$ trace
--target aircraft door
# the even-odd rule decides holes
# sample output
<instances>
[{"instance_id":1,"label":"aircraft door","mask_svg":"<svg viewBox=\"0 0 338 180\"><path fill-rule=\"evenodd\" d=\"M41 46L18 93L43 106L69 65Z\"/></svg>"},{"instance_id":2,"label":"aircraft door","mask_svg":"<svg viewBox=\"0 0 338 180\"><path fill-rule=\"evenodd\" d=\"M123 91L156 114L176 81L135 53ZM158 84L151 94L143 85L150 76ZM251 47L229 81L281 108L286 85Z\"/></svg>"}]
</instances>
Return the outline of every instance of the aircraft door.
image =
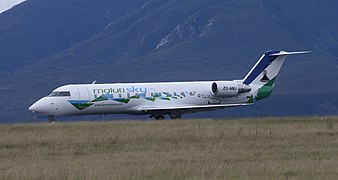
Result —
<instances>
[{"instance_id":1,"label":"aircraft door","mask_svg":"<svg viewBox=\"0 0 338 180\"><path fill-rule=\"evenodd\" d=\"M79 91L77 87L72 87L70 90L71 95L71 99L74 100L79 100L80 99L79 95L80 97Z\"/></svg>"},{"instance_id":2,"label":"aircraft door","mask_svg":"<svg viewBox=\"0 0 338 180\"><path fill-rule=\"evenodd\" d=\"M79 95L79 100L84 100L89 101L90 99L88 88L85 86L78 86L77 89L78 87Z\"/></svg>"}]
</instances>

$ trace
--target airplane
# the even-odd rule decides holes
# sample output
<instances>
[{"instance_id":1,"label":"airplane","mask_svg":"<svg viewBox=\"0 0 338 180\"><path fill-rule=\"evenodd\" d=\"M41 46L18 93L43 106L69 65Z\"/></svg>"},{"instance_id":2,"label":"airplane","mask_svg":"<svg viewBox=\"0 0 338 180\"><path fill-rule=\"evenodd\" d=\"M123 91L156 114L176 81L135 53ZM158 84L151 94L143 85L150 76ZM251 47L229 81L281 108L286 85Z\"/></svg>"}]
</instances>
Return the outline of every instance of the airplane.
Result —
<instances>
[{"instance_id":1,"label":"airplane","mask_svg":"<svg viewBox=\"0 0 338 180\"><path fill-rule=\"evenodd\" d=\"M146 115L157 120L164 120L166 114L172 119L181 119L181 115L191 113L203 111L209 111L233 107L252 105L257 101L261 100L270 96L274 88L276 78L285 60L287 55L302 54L309 53L310 51L289 52L285 51L269 51L265 52L244 78L240 80L224 81L223 80L213 81L177 82L141 83L118 83L96 84L95 80L92 84L72 84L63 86L54 90L47 96L42 98L29 107L29 111L41 114L48 115L49 122L54 122L57 115L79 115L102 114L121 114Z\"/></svg>"}]
</instances>

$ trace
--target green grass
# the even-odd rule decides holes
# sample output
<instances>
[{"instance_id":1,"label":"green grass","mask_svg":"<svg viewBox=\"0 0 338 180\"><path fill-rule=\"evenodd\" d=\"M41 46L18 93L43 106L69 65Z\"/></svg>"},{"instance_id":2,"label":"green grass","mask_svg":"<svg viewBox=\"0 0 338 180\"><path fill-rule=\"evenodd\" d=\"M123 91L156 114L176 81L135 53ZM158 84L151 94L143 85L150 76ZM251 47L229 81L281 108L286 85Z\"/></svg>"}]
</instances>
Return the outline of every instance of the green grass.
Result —
<instances>
[{"instance_id":1,"label":"green grass","mask_svg":"<svg viewBox=\"0 0 338 180\"><path fill-rule=\"evenodd\" d=\"M0 125L0 179L338 179L338 117L312 117L310 118L278 118L244 119L194 120L170 121L152 121L142 122L134 121L112 122L81 122L46 124L26 124Z\"/></svg>"}]
</instances>

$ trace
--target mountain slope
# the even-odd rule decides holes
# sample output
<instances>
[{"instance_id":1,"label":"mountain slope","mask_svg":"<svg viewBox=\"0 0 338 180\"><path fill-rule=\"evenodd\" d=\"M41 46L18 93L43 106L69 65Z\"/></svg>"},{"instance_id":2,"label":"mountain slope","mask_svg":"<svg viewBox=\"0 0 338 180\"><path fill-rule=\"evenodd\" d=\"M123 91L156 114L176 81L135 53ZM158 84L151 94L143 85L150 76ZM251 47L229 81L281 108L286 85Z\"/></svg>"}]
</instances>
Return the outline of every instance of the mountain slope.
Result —
<instances>
[{"instance_id":1,"label":"mountain slope","mask_svg":"<svg viewBox=\"0 0 338 180\"><path fill-rule=\"evenodd\" d=\"M39 0L29 0L0 15L0 79L13 74L19 68L31 63L40 59L48 57L57 52L66 49L75 44L85 40L102 29L111 21L124 15L138 7L146 1L144 0L130 1L120 0L110 1L106 0L90 1L64 0L53 1Z\"/></svg>"},{"instance_id":2,"label":"mountain slope","mask_svg":"<svg viewBox=\"0 0 338 180\"><path fill-rule=\"evenodd\" d=\"M118 17L102 22L101 29L89 36L81 42L74 42L71 47L63 49L43 59L25 63L23 68L16 69L16 74L0 81L1 88L0 92L5 93L8 97L0 104L3 108L7 108L6 113L0 113L0 117L10 120L15 119L29 115L33 117L26 109L31 103L58 86L69 83L89 83L94 80L101 82L177 81L198 80L222 80L243 78L264 51L271 49L294 50L310 50L314 52L308 55L290 57L277 80L276 89L272 97L261 105L271 104L271 106L263 109L258 105L246 109L249 115L282 115L307 114L334 114L338 108L337 102L333 94L338 91L336 80L338 76L338 50L338 24L335 20L338 16L335 12L338 3L334 1L318 2L314 0L305 2L299 0L293 1L277 1L273 0L255 1L240 0L232 1L203 0L189 1L173 0L169 1L161 0L154 0L137 6L130 2L122 5L132 6ZM241 114L241 109L228 111L231 115ZM289 108L290 104L294 104L293 108Z\"/></svg>"}]
</instances>

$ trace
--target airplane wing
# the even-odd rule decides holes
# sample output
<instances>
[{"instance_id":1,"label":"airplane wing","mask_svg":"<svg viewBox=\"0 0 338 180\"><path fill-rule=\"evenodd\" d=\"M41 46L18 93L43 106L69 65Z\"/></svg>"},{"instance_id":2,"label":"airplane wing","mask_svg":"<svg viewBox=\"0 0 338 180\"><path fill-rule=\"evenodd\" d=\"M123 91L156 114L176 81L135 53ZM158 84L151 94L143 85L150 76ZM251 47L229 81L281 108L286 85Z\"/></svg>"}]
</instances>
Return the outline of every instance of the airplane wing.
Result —
<instances>
[{"instance_id":1,"label":"airplane wing","mask_svg":"<svg viewBox=\"0 0 338 180\"><path fill-rule=\"evenodd\" d=\"M169 114L167 113L175 112L180 114L184 114L189 113L201 111L210 111L227 108L233 107L242 106L252 105L254 103L248 103L244 104L225 104L207 105L200 105L188 106L164 107L143 107L142 110L145 113L151 114L154 113Z\"/></svg>"}]
</instances>

